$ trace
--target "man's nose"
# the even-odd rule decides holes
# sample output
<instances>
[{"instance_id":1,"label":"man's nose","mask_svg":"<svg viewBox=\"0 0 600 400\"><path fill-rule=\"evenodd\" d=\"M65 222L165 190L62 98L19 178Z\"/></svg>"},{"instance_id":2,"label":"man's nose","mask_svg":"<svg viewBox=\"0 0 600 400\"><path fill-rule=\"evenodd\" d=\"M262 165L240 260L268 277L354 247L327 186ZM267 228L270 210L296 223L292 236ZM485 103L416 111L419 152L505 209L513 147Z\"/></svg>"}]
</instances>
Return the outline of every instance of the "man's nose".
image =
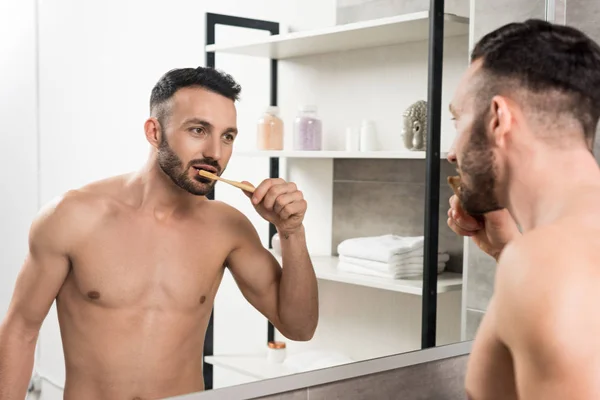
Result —
<instances>
[{"instance_id":1,"label":"man's nose","mask_svg":"<svg viewBox=\"0 0 600 400\"><path fill-rule=\"evenodd\" d=\"M456 159L456 155L455 151L454 146L452 146L449 151L447 156L447 160L451 163L455 164L457 160Z\"/></svg>"},{"instance_id":2,"label":"man's nose","mask_svg":"<svg viewBox=\"0 0 600 400\"><path fill-rule=\"evenodd\" d=\"M208 158L218 161L221 159L221 152L222 154L221 146L221 142L220 137L211 137L207 142L203 152L203 157Z\"/></svg>"}]
</instances>

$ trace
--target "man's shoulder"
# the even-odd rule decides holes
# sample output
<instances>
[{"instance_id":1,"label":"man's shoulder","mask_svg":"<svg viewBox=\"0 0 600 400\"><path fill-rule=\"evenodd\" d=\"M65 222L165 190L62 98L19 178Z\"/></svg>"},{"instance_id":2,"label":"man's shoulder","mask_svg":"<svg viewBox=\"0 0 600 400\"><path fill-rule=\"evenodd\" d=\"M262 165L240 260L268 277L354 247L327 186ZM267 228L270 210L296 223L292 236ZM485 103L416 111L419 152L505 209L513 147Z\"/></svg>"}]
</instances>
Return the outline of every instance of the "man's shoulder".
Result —
<instances>
[{"instance_id":1,"label":"man's shoulder","mask_svg":"<svg viewBox=\"0 0 600 400\"><path fill-rule=\"evenodd\" d=\"M211 215L217 217L220 221L225 222L237 223L244 220L248 220L246 216L243 212L231 205L222 201L216 200L209 200L206 204L209 211Z\"/></svg>"},{"instance_id":2,"label":"man's shoulder","mask_svg":"<svg viewBox=\"0 0 600 400\"><path fill-rule=\"evenodd\" d=\"M45 208L47 212L51 212L64 218L85 216L90 217L95 216L102 217L107 213L114 212L118 204L118 194L123 188L122 177L116 177L105 180L93 182L82 187L70 190L59 196L47 204Z\"/></svg>"},{"instance_id":3,"label":"man's shoulder","mask_svg":"<svg viewBox=\"0 0 600 400\"><path fill-rule=\"evenodd\" d=\"M34 236L37 232L43 235L47 231L54 232L54 236L74 236L85 233L112 213L117 212L118 206L110 191L114 190L115 182L107 184L108 181L98 181L79 188L70 190L54 198L43 206L33 222L31 231Z\"/></svg>"},{"instance_id":4,"label":"man's shoulder","mask_svg":"<svg viewBox=\"0 0 600 400\"><path fill-rule=\"evenodd\" d=\"M597 253L594 248L594 240L600 242L595 238L600 236L600 229L587 229L576 221L568 220L562 220L533 230L524 234L510 242L505 248L498 260L499 269L509 270L513 273L530 273L537 276L541 269L546 276L554 272L564 275L566 268L573 270L570 266L578 257L587 253Z\"/></svg>"}]
</instances>

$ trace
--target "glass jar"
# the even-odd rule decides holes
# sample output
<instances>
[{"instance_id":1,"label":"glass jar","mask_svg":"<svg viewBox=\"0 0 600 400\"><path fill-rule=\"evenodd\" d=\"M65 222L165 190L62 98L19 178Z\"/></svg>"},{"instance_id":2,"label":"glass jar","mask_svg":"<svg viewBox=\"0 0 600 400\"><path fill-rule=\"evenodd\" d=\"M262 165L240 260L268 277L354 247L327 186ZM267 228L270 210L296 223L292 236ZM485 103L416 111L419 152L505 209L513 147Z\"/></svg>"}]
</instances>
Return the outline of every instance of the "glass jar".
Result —
<instances>
[{"instance_id":1,"label":"glass jar","mask_svg":"<svg viewBox=\"0 0 600 400\"><path fill-rule=\"evenodd\" d=\"M317 115L317 107L312 105L305 105L299 109L299 112L294 122L294 150L322 150L322 122Z\"/></svg>"},{"instance_id":2,"label":"glass jar","mask_svg":"<svg viewBox=\"0 0 600 400\"><path fill-rule=\"evenodd\" d=\"M260 150L283 150L283 146L284 126L283 122L279 117L279 108L275 106L269 106L259 119L257 125L257 148Z\"/></svg>"}]
</instances>

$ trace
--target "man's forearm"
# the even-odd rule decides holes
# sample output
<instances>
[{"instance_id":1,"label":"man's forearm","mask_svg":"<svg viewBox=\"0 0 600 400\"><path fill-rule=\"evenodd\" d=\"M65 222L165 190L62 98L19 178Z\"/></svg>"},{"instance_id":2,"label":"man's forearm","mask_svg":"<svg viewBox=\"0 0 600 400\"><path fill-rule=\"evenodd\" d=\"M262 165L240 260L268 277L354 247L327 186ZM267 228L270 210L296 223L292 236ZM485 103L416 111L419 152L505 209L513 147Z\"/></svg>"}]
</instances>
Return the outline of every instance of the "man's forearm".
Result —
<instances>
[{"instance_id":1,"label":"man's forearm","mask_svg":"<svg viewBox=\"0 0 600 400\"><path fill-rule=\"evenodd\" d=\"M290 339L301 340L309 340L313 336L318 320L318 290L316 276L307 249L304 227L292 234L280 233L283 267L279 291L279 316L281 321L285 326Z\"/></svg>"},{"instance_id":2,"label":"man's forearm","mask_svg":"<svg viewBox=\"0 0 600 400\"><path fill-rule=\"evenodd\" d=\"M34 362L35 349L38 333L29 333L22 330L11 327L6 320L0 326L0 400L21 400L26 397Z\"/></svg>"}]
</instances>

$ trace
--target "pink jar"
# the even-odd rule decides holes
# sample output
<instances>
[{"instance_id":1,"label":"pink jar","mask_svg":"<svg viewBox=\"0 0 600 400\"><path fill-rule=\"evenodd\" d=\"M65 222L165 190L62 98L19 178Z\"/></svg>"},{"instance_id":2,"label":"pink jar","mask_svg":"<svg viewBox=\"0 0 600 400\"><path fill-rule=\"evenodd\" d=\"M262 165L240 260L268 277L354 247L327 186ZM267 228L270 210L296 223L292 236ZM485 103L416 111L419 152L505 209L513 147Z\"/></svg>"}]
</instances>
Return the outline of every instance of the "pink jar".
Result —
<instances>
[{"instance_id":1,"label":"pink jar","mask_svg":"<svg viewBox=\"0 0 600 400\"><path fill-rule=\"evenodd\" d=\"M257 148L260 150L283 150L284 125L282 120L279 117L279 108L271 105L259 119L257 125Z\"/></svg>"},{"instance_id":2,"label":"pink jar","mask_svg":"<svg viewBox=\"0 0 600 400\"><path fill-rule=\"evenodd\" d=\"M294 150L322 150L322 122L317 115L317 107L312 105L305 105L299 109L299 112L294 122Z\"/></svg>"}]
</instances>

